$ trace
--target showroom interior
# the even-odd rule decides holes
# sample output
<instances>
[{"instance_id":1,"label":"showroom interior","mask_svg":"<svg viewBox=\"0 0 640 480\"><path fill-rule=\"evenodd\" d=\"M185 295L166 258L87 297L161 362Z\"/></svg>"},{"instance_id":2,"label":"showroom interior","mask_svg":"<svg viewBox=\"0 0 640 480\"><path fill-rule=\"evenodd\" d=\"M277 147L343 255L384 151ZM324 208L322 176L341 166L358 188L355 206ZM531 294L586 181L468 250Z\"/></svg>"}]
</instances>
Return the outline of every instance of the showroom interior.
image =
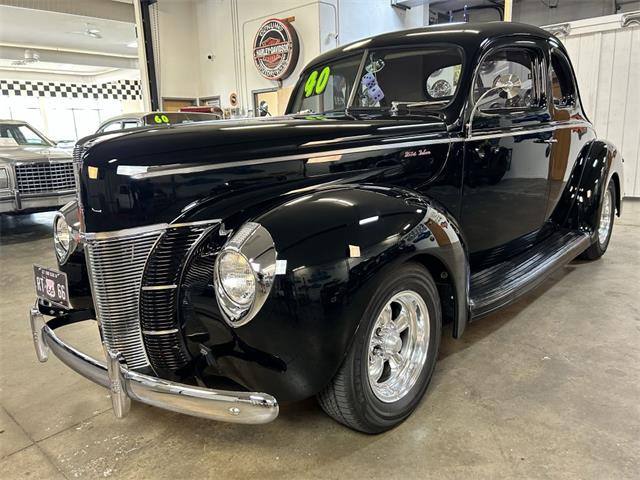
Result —
<instances>
[{"instance_id":1,"label":"showroom interior","mask_svg":"<svg viewBox=\"0 0 640 480\"><path fill-rule=\"evenodd\" d=\"M529 478L640 479L640 0L0 0L0 358L0 477L4 479L145 478Z\"/></svg>"}]
</instances>

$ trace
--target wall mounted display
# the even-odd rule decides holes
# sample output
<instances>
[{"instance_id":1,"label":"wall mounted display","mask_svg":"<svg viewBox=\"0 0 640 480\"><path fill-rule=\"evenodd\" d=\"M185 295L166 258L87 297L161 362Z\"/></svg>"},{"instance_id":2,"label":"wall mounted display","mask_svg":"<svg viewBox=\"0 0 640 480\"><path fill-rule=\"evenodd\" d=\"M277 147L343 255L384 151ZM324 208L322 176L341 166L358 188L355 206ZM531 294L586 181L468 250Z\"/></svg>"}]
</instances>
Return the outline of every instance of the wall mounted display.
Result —
<instances>
[{"instance_id":1,"label":"wall mounted display","mask_svg":"<svg viewBox=\"0 0 640 480\"><path fill-rule=\"evenodd\" d=\"M296 31L289 21L277 19L269 19L261 25L254 39L253 46L253 55L254 63L260 75L269 80L282 80L288 77L294 70L298 60L300 48L298 36Z\"/></svg>"}]
</instances>

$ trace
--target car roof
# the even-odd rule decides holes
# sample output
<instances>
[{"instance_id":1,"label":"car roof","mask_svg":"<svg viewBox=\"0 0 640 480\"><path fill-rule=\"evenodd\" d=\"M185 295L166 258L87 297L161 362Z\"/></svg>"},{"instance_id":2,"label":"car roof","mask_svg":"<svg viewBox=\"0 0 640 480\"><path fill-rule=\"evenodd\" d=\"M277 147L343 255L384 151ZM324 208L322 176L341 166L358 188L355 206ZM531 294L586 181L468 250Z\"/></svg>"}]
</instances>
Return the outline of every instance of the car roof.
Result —
<instances>
[{"instance_id":1,"label":"car roof","mask_svg":"<svg viewBox=\"0 0 640 480\"><path fill-rule=\"evenodd\" d=\"M4 124L21 125L27 125L29 124L25 121L8 119L0 119L0 123Z\"/></svg>"},{"instance_id":2,"label":"car roof","mask_svg":"<svg viewBox=\"0 0 640 480\"><path fill-rule=\"evenodd\" d=\"M471 54L471 50L476 51L486 40L506 36L532 36L545 39L556 38L551 34L541 28L524 23L497 21L493 22L471 23L460 22L456 23L437 24L418 28L391 32L365 38L331 50L313 59L310 65L326 62L336 57L354 53L360 53L366 49L372 49L417 44L423 44L427 41L437 43L444 43L458 45Z\"/></svg>"},{"instance_id":3,"label":"car roof","mask_svg":"<svg viewBox=\"0 0 640 480\"><path fill-rule=\"evenodd\" d=\"M130 119L132 118L139 119L148 114L148 112L132 112L124 114L123 114L112 117L102 122L103 124L114 121L125 119Z\"/></svg>"}]
</instances>

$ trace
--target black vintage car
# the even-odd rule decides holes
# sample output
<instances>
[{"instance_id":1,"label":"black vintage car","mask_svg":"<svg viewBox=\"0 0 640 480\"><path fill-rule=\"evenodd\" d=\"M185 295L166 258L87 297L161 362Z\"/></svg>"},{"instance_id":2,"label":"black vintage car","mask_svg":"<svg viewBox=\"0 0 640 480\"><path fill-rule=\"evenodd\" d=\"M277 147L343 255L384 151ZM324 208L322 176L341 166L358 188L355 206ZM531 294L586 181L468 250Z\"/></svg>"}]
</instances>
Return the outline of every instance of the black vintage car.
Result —
<instances>
[{"instance_id":1,"label":"black vintage car","mask_svg":"<svg viewBox=\"0 0 640 480\"><path fill-rule=\"evenodd\" d=\"M278 404L316 396L324 410L342 424L367 433L383 432L404 420L419 404L433 373L444 324L459 338L468 323L503 307L542 281L549 273L578 256L596 260L607 250L616 211L621 209L622 159L615 146L597 137L581 105L572 67L562 43L540 28L512 23L438 25L368 38L319 56L303 71L284 117L168 127L87 137L74 150L80 196L57 215L54 232L60 272L36 266L38 300L30 315L38 359L46 361L49 350L78 373L110 389L115 413L125 415L131 399L204 418L245 423L267 423L278 416ZM55 333L57 327L95 318L105 345L107 365L64 343Z\"/></svg>"}]
</instances>

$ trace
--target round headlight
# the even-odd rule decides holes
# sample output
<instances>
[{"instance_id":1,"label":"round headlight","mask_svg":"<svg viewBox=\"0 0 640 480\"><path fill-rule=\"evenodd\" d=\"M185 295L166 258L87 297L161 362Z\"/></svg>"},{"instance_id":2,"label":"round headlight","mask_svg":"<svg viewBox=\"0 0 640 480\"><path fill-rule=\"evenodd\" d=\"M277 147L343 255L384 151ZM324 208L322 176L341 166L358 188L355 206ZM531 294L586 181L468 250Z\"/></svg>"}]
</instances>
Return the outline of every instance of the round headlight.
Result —
<instances>
[{"instance_id":1,"label":"round headlight","mask_svg":"<svg viewBox=\"0 0 640 480\"><path fill-rule=\"evenodd\" d=\"M59 259L63 261L69 253L73 239L70 227L63 215L56 215L54 222L54 227L53 231L54 235L54 246Z\"/></svg>"},{"instance_id":2,"label":"round headlight","mask_svg":"<svg viewBox=\"0 0 640 480\"><path fill-rule=\"evenodd\" d=\"M241 306L247 306L253 301L256 290L256 282L254 273L252 268L245 256L235 251L223 251L218 262L218 272L220 284L224 290L224 293L235 303Z\"/></svg>"}]
</instances>

